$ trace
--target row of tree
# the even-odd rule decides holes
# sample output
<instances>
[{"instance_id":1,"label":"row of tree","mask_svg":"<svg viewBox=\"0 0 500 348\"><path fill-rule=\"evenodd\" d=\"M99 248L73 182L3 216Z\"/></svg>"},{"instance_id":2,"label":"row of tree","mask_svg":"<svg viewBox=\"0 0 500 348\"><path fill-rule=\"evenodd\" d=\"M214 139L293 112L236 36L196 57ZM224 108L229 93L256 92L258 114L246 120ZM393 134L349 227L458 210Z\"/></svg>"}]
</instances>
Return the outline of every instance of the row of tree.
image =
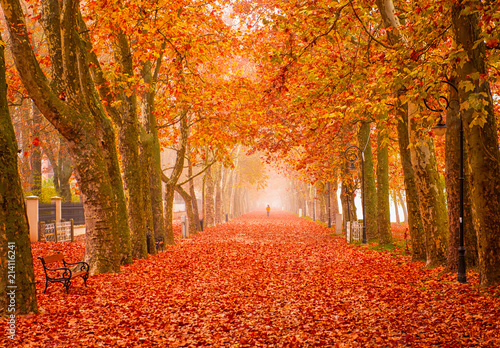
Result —
<instances>
[{"instance_id":1,"label":"row of tree","mask_svg":"<svg viewBox=\"0 0 500 348\"><path fill-rule=\"evenodd\" d=\"M447 3L427 1L415 3L378 0L364 1L265 2L254 14L267 18L247 38L255 47L259 47L259 77L268 82L260 89L266 110L264 118L271 125L257 141L259 147L268 152L270 159L279 158L301 173L304 180L327 183L342 180L342 192L350 196L354 193L352 177L347 170L345 151L351 144L359 147L358 157L364 156L367 230L369 238L378 237L380 242L390 241L389 210L389 176L396 186L404 186L414 260L425 260L429 266L446 265L453 271L457 266L459 197L459 119L463 122L465 146L466 175L465 214L467 262L478 267L482 286L500 284L499 216L500 208L499 146L497 123L499 105L493 97L498 90L500 60L499 31L500 14L498 2L463 0ZM445 116L448 127L444 146L439 140L437 158L431 128L440 116L424 107L426 99L433 110L447 110ZM250 24L254 17L250 16L246 20Z\"/></svg>"},{"instance_id":2,"label":"row of tree","mask_svg":"<svg viewBox=\"0 0 500 348\"><path fill-rule=\"evenodd\" d=\"M26 6L18 0L1 1L8 39L2 42L7 51L8 64L2 67L2 73L8 70L9 86L3 81L2 96L5 100L2 123L9 135L1 147L7 161L2 161L2 182L1 267L2 274L7 274L7 248L13 240L16 244L17 310L22 313L37 311L30 246L17 165L17 146L7 105L19 107L27 97L33 101L32 111L42 115L57 130L59 146L47 146L51 151L58 147L66 150L80 189L86 217L86 260L90 265L91 274L119 271L120 265L132 262L132 258L147 258L147 232L163 237L168 244L173 244L172 212L174 192L179 192L185 200L193 232L200 229L197 209L193 179L203 173L205 181L205 225L209 226L222 220L223 209L234 216L248 209L247 185L263 182L263 172L246 174L243 165L229 171L238 157L237 143L243 144L253 130L228 112L228 108L241 109L246 101L234 95L234 89L249 89L242 76L248 73L240 69L228 23L223 22L223 12L218 2L200 3L198 7L190 1L176 4L174 11L169 1L87 3L51 0ZM176 151L171 168L161 168L161 150L170 148ZM33 146L39 146L43 135L31 133L25 136ZM52 156L47 149L46 153L60 178L56 163L64 155ZM6 310L7 297L2 296L2 308ZM5 289L7 278L1 277L1 287ZM227 68L225 75L217 72L221 66ZM153 242L148 248L156 253Z\"/></svg>"}]
</instances>

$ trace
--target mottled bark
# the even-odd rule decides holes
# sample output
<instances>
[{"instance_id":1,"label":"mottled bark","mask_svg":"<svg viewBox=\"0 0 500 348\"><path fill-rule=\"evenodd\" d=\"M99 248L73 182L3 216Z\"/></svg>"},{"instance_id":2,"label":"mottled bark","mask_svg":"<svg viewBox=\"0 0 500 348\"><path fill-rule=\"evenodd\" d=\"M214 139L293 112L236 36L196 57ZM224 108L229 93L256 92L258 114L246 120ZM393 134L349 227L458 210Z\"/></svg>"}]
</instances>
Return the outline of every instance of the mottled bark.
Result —
<instances>
[{"instance_id":1,"label":"mottled bark","mask_svg":"<svg viewBox=\"0 0 500 348\"><path fill-rule=\"evenodd\" d=\"M334 178L331 185L331 198L330 196L331 201L331 205L332 221L336 222L336 218L339 213L340 215L340 212L338 198L337 191L338 193L338 180L337 173L335 173Z\"/></svg>"},{"instance_id":2,"label":"mottled bark","mask_svg":"<svg viewBox=\"0 0 500 348\"><path fill-rule=\"evenodd\" d=\"M31 186L30 190L32 195L40 197L42 192L42 156L41 135L40 131L42 124L42 116L34 103L32 103L31 111L32 125L33 123L32 132L32 138L30 158L31 166Z\"/></svg>"},{"instance_id":3,"label":"mottled bark","mask_svg":"<svg viewBox=\"0 0 500 348\"><path fill-rule=\"evenodd\" d=\"M179 143L176 152L176 158L174 166L169 178L164 174L162 174L162 181L165 182L165 197L164 201L165 209L164 207L165 215L165 239L166 243L172 245L175 243L174 239L172 222L173 216L173 205L175 189L177 185L184 168L184 164L187 146L187 141L189 129L187 118L188 109L185 109L180 112L179 123L179 132L180 130Z\"/></svg>"},{"instance_id":4,"label":"mottled bark","mask_svg":"<svg viewBox=\"0 0 500 348\"><path fill-rule=\"evenodd\" d=\"M420 206L420 211L425 234L427 263L427 267L435 267L445 264L448 244L448 222L447 211L444 194L439 185L439 176L437 171L433 139L418 133L416 129L416 122L411 122L409 126L409 132L411 145L411 155L412 165L415 175ZM409 108L409 114L413 114L417 112L416 108L413 109Z\"/></svg>"},{"instance_id":5,"label":"mottled bark","mask_svg":"<svg viewBox=\"0 0 500 348\"><path fill-rule=\"evenodd\" d=\"M214 179L214 186L215 194L214 202L215 210L215 224L219 224L222 223L223 219L222 204L222 194L221 190L222 190L221 184L222 174L222 168L221 166L217 166L214 171L215 172Z\"/></svg>"},{"instance_id":6,"label":"mottled bark","mask_svg":"<svg viewBox=\"0 0 500 348\"><path fill-rule=\"evenodd\" d=\"M485 45L481 35L479 18L475 8L462 15L465 1L456 1L452 6L452 22L455 41L465 55L455 67L461 105L461 112L468 156L468 164L470 168L470 192L472 203L473 218L478 239L478 247L480 282L482 286L500 285L500 157L497 128L492 96L488 76L488 69L485 62L486 52Z\"/></svg>"},{"instance_id":7,"label":"mottled bark","mask_svg":"<svg viewBox=\"0 0 500 348\"><path fill-rule=\"evenodd\" d=\"M379 237L379 233L377 225L378 216L377 201L377 188L375 180L375 174L372 149L370 137L370 132L371 122L363 122L358 132L358 146L364 153L364 163L365 197L365 205L366 213L365 211L366 222L365 222L367 238L368 240ZM359 167L359 174L361 178L361 167Z\"/></svg>"},{"instance_id":8,"label":"mottled bark","mask_svg":"<svg viewBox=\"0 0 500 348\"><path fill-rule=\"evenodd\" d=\"M398 104L396 109L398 122L397 128L398 132L398 139L402 164L403 168L407 202L409 230L412 241L412 256L413 260L425 260L426 258L424 225L420 213L420 205L415 178L415 174L411 164L411 158L409 146L408 123L408 107L406 104L402 105ZM400 24L399 19L396 15L394 5L392 0L377 0L376 3L380 13L385 28L391 28L391 30L387 30L387 36L391 44L396 45L400 42L402 38L399 32L399 28ZM401 86L396 84L395 87L395 93L399 96L404 94L404 90Z\"/></svg>"},{"instance_id":9,"label":"mottled bark","mask_svg":"<svg viewBox=\"0 0 500 348\"><path fill-rule=\"evenodd\" d=\"M144 187L143 192L144 211L146 223L146 232L150 234L149 242L147 245L147 249L151 255L157 253L155 242L154 222L149 183L149 170L152 166L152 147L153 137L143 129L142 130L140 145L140 163L141 161L140 169Z\"/></svg>"},{"instance_id":10,"label":"mottled bark","mask_svg":"<svg viewBox=\"0 0 500 348\"><path fill-rule=\"evenodd\" d=\"M163 207L162 188L161 173L162 175L161 162L161 153L156 122L155 109L155 100L156 86L161 64L162 55L157 59L154 71L152 71L151 65L148 61L144 65L141 73L144 81L150 85L150 89L143 95L141 109L144 130L150 142L148 165L146 169L149 187L149 193L151 204L151 212L153 220L151 226L155 236L166 237L164 228L165 226ZM164 43L162 49L166 48ZM145 190L148 189L147 184Z\"/></svg>"},{"instance_id":11,"label":"mottled bark","mask_svg":"<svg viewBox=\"0 0 500 348\"><path fill-rule=\"evenodd\" d=\"M195 219L195 217L193 213L192 202L192 197L179 185L177 185L175 189L182 197L185 203L186 209L186 213L188 221L188 231L189 235L192 235L197 234L197 229Z\"/></svg>"},{"instance_id":12,"label":"mottled bark","mask_svg":"<svg viewBox=\"0 0 500 348\"><path fill-rule=\"evenodd\" d=\"M399 151L404 178L407 213L407 219L405 219L408 223L409 232L411 240L412 252L412 259L415 261L422 261L426 260L425 234L422 220L420 212L420 206L415 175L411 162L411 157L409 145L408 120L408 107L406 103L397 109L398 121L397 125L398 137Z\"/></svg>"},{"instance_id":13,"label":"mottled bark","mask_svg":"<svg viewBox=\"0 0 500 348\"><path fill-rule=\"evenodd\" d=\"M113 191L117 189L112 183L114 173L110 173L109 168L116 166L117 162L107 163L106 159L111 157L107 146L114 145L115 139L99 100L95 98L96 92L88 71L89 64L83 42L79 34L76 21L79 16L78 3L68 0L64 1L60 13L54 14L54 18L60 21L60 31L49 34L60 35L61 47L62 79L65 94L61 95L52 89L36 60L24 22L24 16L20 3L15 0L0 0L2 6L11 38L11 50L20 76L24 86L40 111L68 141L68 147L74 161L76 174L80 183L85 210L87 231L85 260L90 263L90 274L119 271L120 257L118 250L118 217L116 196ZM53 7L58 10L58 5Z\"/></svg>"},{"instance_id":14,"label":"mottled bark","mask_svg":"<svg viewBox=\"0 0 500 348\"><path fill-rule=\"evenodd\" d=\"M195 223L197 231L201 231L201 227L199 210L198 205L196 194L195 192L194 179L190 179L188 183L189 187L189 193L192 198L192 202L193 214L195 219ZM188 167L188 177L192 178L193 176L193 169L192 165L189 154L187 157Z\"/></svg>"},{"instance_id":15,"label":"mottled bark","mask_svg":"<svg viewBox=\"0 0 500 348\"><path fill-rule=\"evenodd\" d=\"M215 222L215 213L214 190L214 181L212 175L212 169L209 167L205 173L205 197L204 195L205 208L204 225L208 227L214 226Z\"/></svg>"},{"instance_id":16,"label":"mottled bark","mask_svg":"<svg viewBox=\"0 0 500 348\"><path fill-rule=\"evenodd\" d=\"M388 137L387 128L384 124L384 116L379 122L377 126L379 131L377 137L377 219L377 223L379 242L381 244L387 244L392 243L392 237L390 221L389 183Z\"/></svg>"},{"instance_id":17,"label":"mottled bark","mask_svg":"<svg viewBox=\"0 0 500 348\"><path fill-rule=\"evenodd\" d=\"M0 198L0 288L2 292L0 296L0 315L28 314L37 311L36 291L28 223L25 208L23 192L17 166L17 152L18 148L14 130L9 113L7 98L7 86L5 76L4 46L0 45L0 135ZM6 324L2 334L7 336L11 335ZM10 300L15 298L15 304Z\"/></svg>"}]
</instances>

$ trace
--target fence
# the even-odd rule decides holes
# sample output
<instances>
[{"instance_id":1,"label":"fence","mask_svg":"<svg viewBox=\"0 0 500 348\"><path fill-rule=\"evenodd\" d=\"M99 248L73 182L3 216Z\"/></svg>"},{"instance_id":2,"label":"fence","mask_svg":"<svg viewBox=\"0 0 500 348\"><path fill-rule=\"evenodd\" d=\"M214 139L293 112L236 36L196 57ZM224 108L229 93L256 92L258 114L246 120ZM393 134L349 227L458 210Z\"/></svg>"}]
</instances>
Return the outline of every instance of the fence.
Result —
<instances>
[{"instance_id":1,"label":"fence","mask_svg":"<svg viewBox=\"0 0 500 348\"><path fill-rule=\"evenodd\" d=\"M361 223L357 221L353 221L352 223L348 221L347 224L346 232L346 236L347 242L357 242L361 241L362 237L362 223Z\"/></svg>"},{"instance_id":2,"label":"fence","mask_svg":"<svg viewBox=\"0 0 500 348\"><path fill-rule=\"evenodd\" d=\"M53 222L44 223L43 221L39 223L39 236L38 241L50 241L55 242L74 241L74 226L73 221L71 218L69 221Z\"/></svg>"},{"instance_id":3,"label":"fence","mask_svg":"<svg viewBox=\"0 0 500 348\"><path fill-rule=\"evenodd\" d=\"M85 225L85 219L83 207L83 203L61 203L61 218L66 220L73 219L75 225ZM39 204L39 221L52 221L56 220L56 209L55 204Z\"/></svg>"}]
</instances>

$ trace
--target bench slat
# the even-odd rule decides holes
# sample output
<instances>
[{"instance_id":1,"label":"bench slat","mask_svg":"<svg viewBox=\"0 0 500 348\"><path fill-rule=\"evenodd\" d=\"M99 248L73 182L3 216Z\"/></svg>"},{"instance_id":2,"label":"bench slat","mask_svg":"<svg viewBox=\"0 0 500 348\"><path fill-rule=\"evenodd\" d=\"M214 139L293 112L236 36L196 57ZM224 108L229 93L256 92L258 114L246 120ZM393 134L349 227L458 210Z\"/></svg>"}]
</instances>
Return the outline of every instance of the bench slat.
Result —
<instances>
[{"instance_id":1,"label":"bench slat","mask_svg":"<svg viewBox=\"0 0 500 348\"><path fill-rule=\"evenodd\" d=\"M63 254L57 253L59 254L50 255L43 258L45 263L47 264L55 262L59 262L63 260L64 257Z\"/></svg>"}]
</instances>

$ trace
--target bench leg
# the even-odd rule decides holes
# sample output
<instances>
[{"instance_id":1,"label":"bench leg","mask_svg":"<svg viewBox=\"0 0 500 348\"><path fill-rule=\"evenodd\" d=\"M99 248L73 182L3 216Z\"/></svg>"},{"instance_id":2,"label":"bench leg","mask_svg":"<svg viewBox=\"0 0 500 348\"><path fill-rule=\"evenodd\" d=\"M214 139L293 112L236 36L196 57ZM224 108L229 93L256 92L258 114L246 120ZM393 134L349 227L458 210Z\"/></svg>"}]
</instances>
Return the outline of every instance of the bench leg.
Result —
<instances>
[{"instance_id":1,"label":"bench leg","mask_svg":"<svg viewBox=\"0 0 500 348\"><path fill-rule=\"evenodd\" d=\"M82 276L82 277L84 281L85 287L87 287L86 280L87 282L88 277L88 273Z\"/></svg>"},{"instance_id":2,"label":"bench leg","mask_svg":"<svg viewBox=\"0 0 500 348\"><path fill-rule=\"evenodd\" d=\"M45 288L43 292L44 293L45 293L48 287L48 281L46 280Z\"/></svg>"},{"instance_id":3,"label":"bench leg","mask_svg":"<svg viewBox=\"0 0 500 348\"><path fill-rule=\"evenodd\" d=\"M68 278L68 280L65 280L63 283L63 285L66 289L67 294L69 294L69 288L71 284L71 282Z\"/></svg>"}]
</instances>

